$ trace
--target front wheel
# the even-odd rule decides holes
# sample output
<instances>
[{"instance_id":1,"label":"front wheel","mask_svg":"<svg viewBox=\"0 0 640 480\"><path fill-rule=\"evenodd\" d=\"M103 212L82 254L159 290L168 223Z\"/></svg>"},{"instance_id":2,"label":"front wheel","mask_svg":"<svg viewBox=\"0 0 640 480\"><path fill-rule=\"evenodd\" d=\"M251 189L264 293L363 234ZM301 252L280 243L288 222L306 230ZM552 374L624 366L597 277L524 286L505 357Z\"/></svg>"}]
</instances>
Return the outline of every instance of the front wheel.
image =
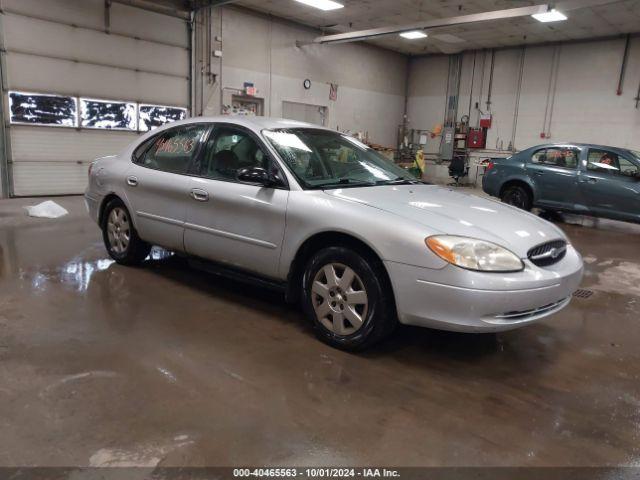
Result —
<instances>
[{"instance_id":1,"label":"front wheel","mask_svg":"<svg viewBox=\"0 0 640 480\"><path fill-rule=\"evenodd\" d=\"M151 246L139 238L132 221L128 210L122 201L116 198L110 201L106 206L104 211L102 224L103 240L110 256L118 263L126 265L136 265L141 263L149 254Z\"/></svg>"},{"instance_id":2,"label":"front wheel","mask_svg":"<svg viewBox=\"0 0 640 480\"><path fill-rule=\"evenodd\" d=\"M397 322L396 313L391 288L383 266L379 260L367 258L353 250L343 247L330 247L319 251L309 260L303 278L303 293L302 297L305 313L312 323L317 336L329 345L346 350L362 350L380 341L392 332Z\"/></svg>"},{"instance_id":3,"label":"front wheel","mask_svg":"<svg viewBox=\"0 0 640 480\"><path fill-rule=\"evenodd\" d=\"M532 206L532 201L531 194L523 187L518 185L514 185L509 187L505 189L501 196L501 201L505 203L527 211L531 210Z\"/></svg>"}]
</instances>

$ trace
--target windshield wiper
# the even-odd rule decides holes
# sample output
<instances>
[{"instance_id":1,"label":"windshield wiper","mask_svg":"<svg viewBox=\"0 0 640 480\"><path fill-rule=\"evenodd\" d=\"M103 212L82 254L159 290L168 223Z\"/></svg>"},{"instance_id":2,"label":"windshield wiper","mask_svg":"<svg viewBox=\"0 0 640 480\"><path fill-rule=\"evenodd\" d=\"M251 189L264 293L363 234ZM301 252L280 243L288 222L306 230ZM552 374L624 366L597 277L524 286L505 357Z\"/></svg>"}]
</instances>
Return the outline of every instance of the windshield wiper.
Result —
<instances>
[{"instance_id":1,"label":"windshield wiper","mask_svg":"<svg viewBox=\"0 0 640 480\"><path fill-rule=\"evenodd\" d=\"M421 184L421 181L416 179L411 179L400 177L395 178L397 179L389 180L380 180L375 182L376 185L408 185Z\"/></svg>"},{"instance_id":2,"label":"windshield wiper","mask_svg":"<svg viewBox=\"0 0 640 480\"><path fill-rule=\"evenodd\" d=\"M365 182L357 181L347 178L342 178L337 181L322 184L318 184L310 186L309 188L314 189L321 189L329 187L333 187L348 186L352 187L365 186L374 186L378 184L374 182Z\"/></svg>"}]
</instances>

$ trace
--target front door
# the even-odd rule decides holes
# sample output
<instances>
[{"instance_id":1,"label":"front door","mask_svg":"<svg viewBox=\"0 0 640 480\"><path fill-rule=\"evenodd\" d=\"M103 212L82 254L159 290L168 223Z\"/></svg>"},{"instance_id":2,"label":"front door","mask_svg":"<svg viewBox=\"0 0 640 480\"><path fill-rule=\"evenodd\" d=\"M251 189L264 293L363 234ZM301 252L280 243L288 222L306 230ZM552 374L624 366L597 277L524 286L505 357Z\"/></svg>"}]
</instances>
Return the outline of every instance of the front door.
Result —
<instances>
[{"instance_id":1,"label":"front door","mask_svg":"<svg viewBox=\"0 0 640 480\"><path fill-rule=\"evenodd\" d=\"M557 147L546 147L535 151L527 163L526 169L529 176L535 185L537 205L576 210L582 209L578 194L578 161L580 154L580 150L571 146L559 146Z\"/></svg>"},{"instance_id":2,"label":"front door","mask_svg":"<svg viewBox=\"0 0 640 480\"><path fill-rule=\"evenodd\" d=\"M187 212L184 240L187 253L219 262L276 279L285 228L286 210L289 192L285 187L274 188L239 182L236 175L239 169L254 166L266 168L282 180L284 177L262 147L257 137L247 130L229 125L220 125L215 127L200 158L198 175L191 179L192 202Z\"/></svg>"},{"instance_id":3,"label":"front door","mask_svg":"<svg viewBox=\"0 0 640 480\"><path fill-rule=\"evenodd\" d=\"M190 179L188 175L191 165L201 146L201 141L208 128L206 124L190 124L167 130L141 145L134 153L133 163L126 173L126 195L135 217L135 224L139 235L144 241L177 251L184 250L183 238L186 209L189 203Z\"/></svg>"},{"instance_id":4,"label":"front door","mask_svg":"<svg viewBox=\"0 0 640 480\"><path fill-rule=\"evenodd\" d=\"M589 209L596 215L622 220L640 221L640 167L635 159L628 158L615 152L607 150L592 148L588 153L586 168L580 175L580 185L582 196L586 199Z\"/></svg>"}]
</instances>

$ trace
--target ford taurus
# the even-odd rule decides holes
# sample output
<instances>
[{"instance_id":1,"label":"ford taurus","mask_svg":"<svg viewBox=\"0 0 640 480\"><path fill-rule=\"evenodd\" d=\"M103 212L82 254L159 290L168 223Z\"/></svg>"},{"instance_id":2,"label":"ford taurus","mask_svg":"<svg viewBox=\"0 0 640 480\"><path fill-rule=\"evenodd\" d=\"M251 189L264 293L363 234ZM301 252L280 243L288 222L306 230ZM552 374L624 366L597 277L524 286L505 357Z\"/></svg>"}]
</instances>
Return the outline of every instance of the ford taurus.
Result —
<instances>
[{"instance_id":1,"label":"ford taurus","mask_svg":"<svg viewBox=\"0 0 640 480\"><path fill-rule=\"evenodd\" d=\"M117 156L101 158L91 164L85 199L91 216L102 229L105 246L113 260L124 265L140 264L148 255L152 244L162 246L215 271L283 290L288 301L299 302L320 338L331 345L352 350L365 348L387 336L397 323L468 332L496 332L531 324L564 308L582 279L582 258L556 226L531 214L496 201L421 182L356 139L322 127L283 119L214 117L195 118L166 125L144 135Z\"/></svg>"}]
</instances>

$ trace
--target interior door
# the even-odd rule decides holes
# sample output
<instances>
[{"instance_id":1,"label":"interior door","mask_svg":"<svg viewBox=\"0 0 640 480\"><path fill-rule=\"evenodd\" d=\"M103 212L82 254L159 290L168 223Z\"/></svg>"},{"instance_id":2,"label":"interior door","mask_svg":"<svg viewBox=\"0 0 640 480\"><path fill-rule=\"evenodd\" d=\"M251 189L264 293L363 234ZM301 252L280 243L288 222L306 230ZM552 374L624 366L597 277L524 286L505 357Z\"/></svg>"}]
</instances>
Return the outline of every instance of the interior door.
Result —
<instances>
[{"instance_id":1,"label":"interior door","mask_svg":"<svg viewBox=\"0 0 640 480\"><path fill-rule=\"evenodd\" d=\"M636 159L628 158L621 154L613 151L591 148L588 154L586 168L580 175L580 186L583 196L586 200L589 208L594 214L622 220L640 221L640 167Z\"/></svg>"},{"instance_id":2,"label":"interior door","mask_svg":"<svg viewBox=\"0 0 640 480\"><path fill-rule=\"evenodd\" d=\"M126 194L130 205L134 210L136 230L143 240L176 251L184 251L183 239L186 210L190 200L190 179L189 174L193 162L201 146L201 141L208 128L206 124L190 124L170 129L142 144L134 153L134 162L126 173Z\"/></svg>"},{"instance_id":3,"label":"interior door","mask_svg":"<svg viewBox=\"0 0 640 480\"><path fill-rule=\"evenodd\" d=\"M572 210L580 209L581 202L579 198L578 177L578 160L581 152L578 148L570 146L556 146L542 148L534 152L526 167L527 172L535 186L537 194L536 199L536 204L545 205L552 207L573 209Z\"/></svg>"},{"instance_id":4,"label":"interior door","mask_svg":"<svg viewBox=\"0 0 640 480\"><path fill-rule=\"evenodd\" d=\"M247 130L232 125L218 125L214 129L207 142L199 162L199 175L191 179L191 204L187 211L184 240L187 253L270 277L276 278L285 228L286 210L289 192L284 185L284 177L276 165L269 158L257 137ZM261 185L244 183L237 180L237 173L239 169L258 165L267 169L283 182L282 187L274 188Z\"/></svg>"}]
</instances>

